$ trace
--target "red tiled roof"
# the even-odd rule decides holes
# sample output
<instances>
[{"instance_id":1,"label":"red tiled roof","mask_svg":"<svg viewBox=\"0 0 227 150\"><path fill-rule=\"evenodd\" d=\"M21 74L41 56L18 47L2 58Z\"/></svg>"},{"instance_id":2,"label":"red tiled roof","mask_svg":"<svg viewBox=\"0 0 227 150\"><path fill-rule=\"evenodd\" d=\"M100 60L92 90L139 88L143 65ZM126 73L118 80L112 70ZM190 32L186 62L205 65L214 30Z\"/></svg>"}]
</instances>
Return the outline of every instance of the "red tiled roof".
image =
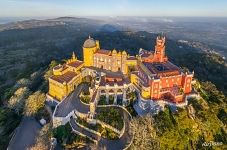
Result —
<instances>
[{"instance_id":1,"label":"red tiled roof","mask_svg":"<svg viewBox=\"0 0 227 150\"><path fill-rule=\"evenodd\" d=\"M110 86L114 86L115 82L118 86L123 86L124 82L125 84L129 84L130 82L131 81L127 78L122 78L122 80L116 80L112 81L114 80L108 81L106 81L105 76L102 76L101 79L100 86L105 86L107 84Z\"/></svg>"},{"instance_id":2,"label":"red tiled roof","mask_svg":"<svg viewBox=\"0 0 227 150\"><path fill-rule=\"evenodd\" d=\"M82 61L78 61L77 59L77 61L69 63L70 64L66 64L72 67L75 67L76 68L83 64L83 62Z\"/></svg>"},{"instance_id":3,"label":"red tiled roof","mask_svg":"<svg viewBox=\"0 0 227 150\"><path fill-rule=\"evenodd\" d=\"M102 49L100 49L95 52L99 54L109 55L111 52L112 51Z\"/></svg>"},{"instance_id":4,"label":"red tiled roof","mask_svg":"<svg viewBox=\"0 0 227 150\"><path fill-rule=\"evenodd\" d=\"M67 83L71 81L77 74L75 72L69 71L64 74L62 75L54 75L50 77L51 79L56 81L60 83L62 83L66 82Z\"/></svg>"}]
</instances>

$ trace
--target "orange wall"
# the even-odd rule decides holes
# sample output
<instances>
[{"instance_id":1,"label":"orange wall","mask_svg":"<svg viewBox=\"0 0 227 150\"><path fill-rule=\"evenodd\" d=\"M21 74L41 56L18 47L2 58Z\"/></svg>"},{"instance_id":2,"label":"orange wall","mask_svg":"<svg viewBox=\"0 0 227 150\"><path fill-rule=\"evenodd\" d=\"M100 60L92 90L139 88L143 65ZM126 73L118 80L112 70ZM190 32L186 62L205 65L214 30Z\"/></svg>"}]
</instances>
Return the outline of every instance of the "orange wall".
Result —
<instances>
[{"instance_id":1,"label":"orange wall","mask_svg":"<svg viewBox=\"0 0 227 150\"><path fill-rule=\"evenodd\" d=\"M161 84L162 88L174 87L172 86L176 85L181 86L182 80L182 76L172 76L174 77L162 78L161 79Z\"/></svg>"}]
</instances>

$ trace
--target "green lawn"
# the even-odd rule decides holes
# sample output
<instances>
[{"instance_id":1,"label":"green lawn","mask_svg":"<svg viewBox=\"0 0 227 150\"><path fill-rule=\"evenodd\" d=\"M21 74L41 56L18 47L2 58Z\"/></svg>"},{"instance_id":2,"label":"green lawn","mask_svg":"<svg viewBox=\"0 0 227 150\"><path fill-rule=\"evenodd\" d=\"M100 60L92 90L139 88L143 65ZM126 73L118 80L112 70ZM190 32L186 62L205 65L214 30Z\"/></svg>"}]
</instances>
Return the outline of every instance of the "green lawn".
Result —
<instances>
[{"instance_id":1,"label":"green lawn","mask_svg":"<svg viewBox=\"0 0 227 150\"><path fill-rule=\"evenodd\" d=\"M101 136L110 140L118 139L118 137L117 133L116 133L113 131L107 128L103 128L100 124L92 125L86 122L86 120L78 118L77 120L79 124L80 124L88 128L98 132L102 135Z\"/></svg>"},{"instance_id":2,"label":"green lawn","mask_svg":"<svg viewBox=\"0 0 227 150\"><path fill-rule=\"evenodd\" d=\"M97 119L98 119L120 130L123 128L123 119L120 113L119 113L117 109L111 108L110 109L104 110L103 110L99 113L97 115Z\"/></svg>"},{"instance_id":3,"label":"green lawn","mask_svg":"<svg viewBox=\"0 0 227 150\"><path fill-rule=\"evenodd\" d=\"M66 125L63 125L58 127L53 130L53 133L52 133L55 138L57 138L58 143L60 143L64 148L69 149L75 149L82 146L86 146L87 143L92 142L89 139L78 135L72 132L71 126L70 126L68 122Z\"/></svg>"},{"instance_id":4,"label":"green lawn","mask_svg":"<svg viewBox=\"0 0 227 150\"><path fill-rule=\"evenodd\" d=\"M81 96L81 99L80 100L85 103L88 104L89 104L90 100L90 97L86 95L87 96Z\"/></svg>"},{"instance_id":5,"label":"green lawn","mask_svg":"<svg viewBox=\"0 0 227 150\"><path fill-rule=\"evenodd\" d=\"M129 105L125 107L132 116L134 117L138 115L134 108L133 107L133 101L132 103L131 101Z\"/></svg>"},{"instance_id":6,"label":"green lawn","mask_svg":"<svg viewBox=\"0 0 227 150\"><path fill-rule=\"evenodd\" d=\"M118 139L118 137L117 133L116 133L113 131L107 128L104 128L102 132L101 133L102 137L106 138L110 140L114 140Z\"/></svg>"},{"instance_id":7,"label":"green lawn","mask_svg":"<svg viewBox=\"0 0 227 150\"><path fill-rule=\"evenodd\" d=\"M100 99L98 103L98 105L107 105L106 98L107 97L102 95L101 94Z\"/></svg>"},{"instance_id":8,"label":"green lawn","mask_svg":"<svg viewBox=\"0 0 227 150\"><path fill-rule=\"evenodd\" d=\"M111 94L109 97L109 103L111 106L114 102L114 98Z\"/></svg>"}]
</instances>

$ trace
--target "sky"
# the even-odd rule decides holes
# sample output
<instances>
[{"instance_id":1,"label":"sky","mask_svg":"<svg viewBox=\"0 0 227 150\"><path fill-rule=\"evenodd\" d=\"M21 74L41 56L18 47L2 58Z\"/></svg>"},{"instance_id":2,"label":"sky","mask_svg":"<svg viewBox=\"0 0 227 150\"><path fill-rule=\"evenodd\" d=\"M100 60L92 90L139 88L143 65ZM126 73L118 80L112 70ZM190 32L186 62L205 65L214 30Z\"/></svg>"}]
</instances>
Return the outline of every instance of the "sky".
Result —
<instances>
[{"instance_id":1,"label":"sky","mask_svg":"<svg viewBox=\"0 0 227 150\"><path fill-rule=\"evenodd\" d=\"M177 16L216 17L227 17L227 0L0 0L0 17L50 17L73 16L156 16L160 17Z\"/></svg>"}]
</instances>

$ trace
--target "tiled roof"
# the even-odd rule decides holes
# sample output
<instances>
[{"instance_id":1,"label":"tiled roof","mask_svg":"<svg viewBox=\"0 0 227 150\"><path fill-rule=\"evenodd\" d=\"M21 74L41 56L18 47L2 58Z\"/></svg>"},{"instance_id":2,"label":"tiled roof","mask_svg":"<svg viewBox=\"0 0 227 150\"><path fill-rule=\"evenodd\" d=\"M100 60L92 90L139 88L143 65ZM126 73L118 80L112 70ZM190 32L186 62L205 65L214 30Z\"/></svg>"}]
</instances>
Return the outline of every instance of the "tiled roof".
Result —
<instances>
[{"instance_id":1,"label":"tiled roof","mask_svg":"<svg viewBox=\"0 0 227 150\"><path fill-rule=\"evenodd\" d=\"M71 81L77 74L75 72L69 71L64 74L62 75L54 75L50 77L51 79L56 81L60 83L62 83L66 82L67 83Z\"/></svg>"},{"instance_id":2,"label":"tiled roof","mask_svg":"<svg viewBox=\"0 0 227 150\"><path fill-rule=\"evenodd\" d=\"M104 76L102 76L101 79L100 86L104 86L108 84L110 86L114 86L115 82L118 86L123 86L123 84L129 84L130 82L128 78L124 78L123 76L122 80L116 81L118 80L112 81L106 81Z\"/></svg>"},{"instance_id":3,"label":"tiled roof","mask_svg":"<svg viewBox=\"0 0 227 150\"><path fill-rule=\"evenodd\" d=\"M77 68L78 67L84 63L81 61L77 61L79 60L66 64L69 66Z\"/></svg>"},{"instance_id":4,"label":"tiled roof","mask_svg":"<svg viewBox=\"0 0 227 150\"><path fill-rule=\"evenodd\" d=\"M100 49L96 51L96 53L101 54L107 55L111 54L111 51L102 49Z\"/></svg>"}]
</instances>

